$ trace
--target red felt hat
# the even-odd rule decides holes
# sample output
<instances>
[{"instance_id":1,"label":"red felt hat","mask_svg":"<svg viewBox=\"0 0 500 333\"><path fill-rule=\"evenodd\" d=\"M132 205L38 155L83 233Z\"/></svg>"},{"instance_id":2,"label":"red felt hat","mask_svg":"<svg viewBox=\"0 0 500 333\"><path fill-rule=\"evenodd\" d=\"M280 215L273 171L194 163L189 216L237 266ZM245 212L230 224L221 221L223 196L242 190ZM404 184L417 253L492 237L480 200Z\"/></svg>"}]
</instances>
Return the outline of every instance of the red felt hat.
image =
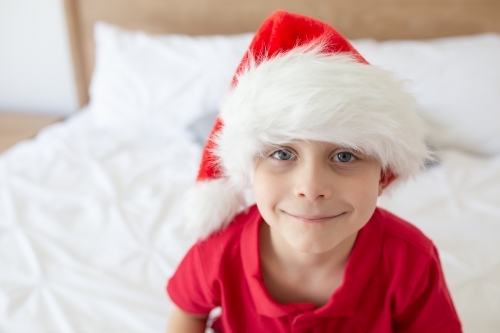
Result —
<instances>
[{"instance_id":1,"label":"red felt hat","mask_svg":"<svg viewBox=\"0 0 500 333\"><path fill-rule=\"evenodd\" d=\"M283 11L276 11L267 18L256 33L236 72L229 91L220 109L220 113L204 150L196 184L186 195L187 228L201 238L226 226L238 212L247 206L242 191L251 184L253 173L253 159L267 146L280 144L299 139L331 142L362 151L377 158L383 167L389 169L402 180L418 172L428 154L424 141L424 125L414 111L414 99L405 92L400 82L395 81L388 72L369 64L339 32L327 24L312 18Z\"/></svg>"}]
</instances>

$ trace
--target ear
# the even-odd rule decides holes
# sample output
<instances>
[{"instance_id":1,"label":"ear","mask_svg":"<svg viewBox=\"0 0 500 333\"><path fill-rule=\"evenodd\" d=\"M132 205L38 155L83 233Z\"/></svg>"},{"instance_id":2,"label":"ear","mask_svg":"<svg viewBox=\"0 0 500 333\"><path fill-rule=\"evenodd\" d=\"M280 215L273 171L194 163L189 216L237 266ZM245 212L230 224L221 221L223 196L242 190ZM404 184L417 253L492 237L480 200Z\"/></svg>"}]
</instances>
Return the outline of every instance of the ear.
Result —
<instances>
[{"instance_id":1,"label":"ear","mask_svg":"<svg viewBox=\"0 0 500 333\"><path fill-rule=\"evenodd\" d=\"M382 170L381 172L381 176L379 182L379 186L378 195L380 196L383 192L383 190L389 186L393 181L397 179L397 175L396 175L390 170Z\"/></svg>"}]
</instances>

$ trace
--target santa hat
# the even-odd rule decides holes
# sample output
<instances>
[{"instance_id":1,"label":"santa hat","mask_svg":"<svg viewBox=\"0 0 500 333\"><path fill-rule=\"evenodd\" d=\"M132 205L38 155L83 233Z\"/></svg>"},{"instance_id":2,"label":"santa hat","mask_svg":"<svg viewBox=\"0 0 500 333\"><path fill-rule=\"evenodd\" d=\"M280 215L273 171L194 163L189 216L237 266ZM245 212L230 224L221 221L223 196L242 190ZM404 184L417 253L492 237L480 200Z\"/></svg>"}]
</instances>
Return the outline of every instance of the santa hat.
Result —
<instances>
[{"instance_id":1,"label":"santa hat","mask_svg":"<svg viewBox=\"0 0 500 333\"><path fill-rule=\"evenodd\" d=\"M389 72L370 65L338 31L323 22L304 16L277 10L268 17L257 32L238 68L229 91L220 108L220 112L204 151L196 184L187 192L186 201L187 228L199 237L203 238L229 224L235 215L246 207L243 192L252 182L255 157L272 145L280 145L297 139L330 142L373 156L381 163L383 169L391 171L401 181L417 173L430 154L424 142L425 126L416 113L414 99L404 89L401 82L394 80Z\"/></svg>"}]
</instances>

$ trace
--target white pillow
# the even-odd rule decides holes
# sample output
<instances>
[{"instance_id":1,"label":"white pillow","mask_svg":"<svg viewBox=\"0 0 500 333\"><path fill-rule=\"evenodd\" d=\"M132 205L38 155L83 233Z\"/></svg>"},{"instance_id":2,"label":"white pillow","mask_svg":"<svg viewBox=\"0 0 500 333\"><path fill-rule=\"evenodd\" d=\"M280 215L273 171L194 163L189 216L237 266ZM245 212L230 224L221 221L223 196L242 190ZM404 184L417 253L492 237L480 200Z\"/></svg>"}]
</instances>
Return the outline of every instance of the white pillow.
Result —
<instances>
[{"instance_id":1,"label":"white pillow","mask_svg":"<svg viewBox=\"0 0 500 333\"><path fill-rule=\"evenodd\" d=\"M96 49L96 63L90 87L90 108L97 125L107 128L131 131L148 135L161 134L170 130L182 128L206 113L216 111L223 95L229 88L231 80L240 61L251 40L253 33L229 36L207 36L193 37L181 35L154 36L141 32L130 32L103 22L99 22L95 24L94 34Z\"/></svg>"},{"instance_id":2,"label":"white pillow","mask_svg":"<svg viewBox=\"0 0 500 333\"><path fill-rule=\"evenodd\" d=\"M353 41L353 44L370 63L394 71L399 78L409 79L408 88L417 99L422 114L431 127L430 142L438 149L452 147L479 154L492 155L500 155L500 34L481 34L478 35L444 38L425 41L393 41L377 42L373 40L363 40Z\"/></svg>"}]
</instances>

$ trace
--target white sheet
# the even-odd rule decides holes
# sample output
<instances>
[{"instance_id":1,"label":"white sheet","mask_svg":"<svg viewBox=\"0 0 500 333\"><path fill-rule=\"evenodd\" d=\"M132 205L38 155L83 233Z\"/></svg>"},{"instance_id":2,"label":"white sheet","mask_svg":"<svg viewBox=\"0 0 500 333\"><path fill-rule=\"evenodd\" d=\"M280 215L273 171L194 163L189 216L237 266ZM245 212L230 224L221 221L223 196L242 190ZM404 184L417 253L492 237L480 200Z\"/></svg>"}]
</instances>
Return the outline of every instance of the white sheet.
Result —
<instances>
[{"instance_id":1,"label":"white sheet","mask_svg":"<svg viewBox=\"0 0 500 333\"><path fill-rule=\"evenodd\" d=\"M182 235L179 230L182 220L178 206L181 192L194 181L201 149L183 132L167 133L162 137L137 137L131 134L99 130L84 111L68 121L49 127L35 140L22 143L0 156L0 332L62 332L165 332L170 304L164 291L165 282L188 247L194 240ZM466 333L487 333L500 332L500 223L500 157L483 159L455 151L447 151L441 155L441 164L430 169L420 177L393 193L392 198L381 197L380 204L401 216L410 219L434 240L440 252L446 277Z\"/></svg>"},{"instance_id":2,"label":"white sheet","mask_svg":"<svg viewBox=\"0 0 500 333\"><path fill-rule=\"evenodd\" d=\"M170 307L164 289L166 280L191 242L178 232L180 219L177 205L181 193L193 180L198 167L199 147L180 135L174 140L170 138L140 139L126 134L108 133L94 129L85 113L75 120L48 128L35 141L23 142L0 157L0 332L164 332Z\"/></svg>"}]
</instances>

